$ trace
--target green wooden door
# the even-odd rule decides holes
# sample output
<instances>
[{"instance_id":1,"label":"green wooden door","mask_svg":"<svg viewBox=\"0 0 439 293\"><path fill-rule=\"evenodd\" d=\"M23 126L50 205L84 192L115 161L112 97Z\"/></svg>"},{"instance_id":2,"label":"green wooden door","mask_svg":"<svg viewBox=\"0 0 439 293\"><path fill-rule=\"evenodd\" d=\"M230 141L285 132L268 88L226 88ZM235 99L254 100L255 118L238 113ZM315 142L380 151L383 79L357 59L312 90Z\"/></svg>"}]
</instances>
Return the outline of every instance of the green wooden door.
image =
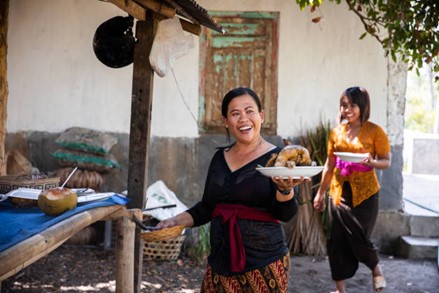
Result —
<instances>
[{"instance_id":1,"label":"green wooden door","mask_svg":"<svg viewBox=\"0 0 439 293\"><path fill-rule=\"evenodd\" d=\"M201 64L200 73L200 115L204 131L217 133L223 130L220 109L222 97L231 89L238 86L250 87L260 96L265 112L265 120L263 126L263 131L268 134L275 134L276 124L277 81L278 37L278 20L279 14L267 12L262 13L254 12L245 12L241 13L231 12L208 12L214 17L215 21L222 25L227 31L224 35L212 30L204 30L200 39Z\"/></svg>"}]
</instances>

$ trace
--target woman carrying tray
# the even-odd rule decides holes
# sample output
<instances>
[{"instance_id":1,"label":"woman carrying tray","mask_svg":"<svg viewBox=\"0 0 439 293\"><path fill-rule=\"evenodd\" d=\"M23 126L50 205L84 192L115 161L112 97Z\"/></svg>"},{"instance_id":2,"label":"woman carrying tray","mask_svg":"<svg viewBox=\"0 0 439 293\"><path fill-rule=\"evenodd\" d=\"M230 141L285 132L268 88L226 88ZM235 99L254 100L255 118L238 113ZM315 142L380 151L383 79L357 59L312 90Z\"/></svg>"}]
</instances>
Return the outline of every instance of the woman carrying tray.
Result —
<instances>
[{"instance_id":1,"label":"woman carrying tray","mask_svg":"<svg viewBox=\"0 0 439 293\"><path fill-rule=\"evenodd\" d=\"M211 252L200 292L287 292L288 278L290 271L290 259L285 237L285 233L281 221L289 221L296 213L298 205L293 187L304 181L303 176L299 179L266 177L255 170L258 165L265 165L273 154L278 153L282 149L266 141L261 135L261 126L264 116L259 97L249 88L236 88L226 94L222 102L222 118L228 137L233 136L234 142L227 146L219 148L210 162L202 200L187 211L159 223L157 227L163 228L181 225L188 227L195 227L211 222L210 230Z\"/></svg>"},{"instance_id":2,"label":"woman carrying tray","mask_svg":"<svg viewBox=\"0 0 439 293\"><path fill-rule=\"evenodd\" d=\"M379 209L379 190L380 186L374 169L387 169L390 165L390 147L388 138L381 127L369 121L370 109L370 101L368 93L363 87L352 87L345 90L340 99L340 124L331 131L328 143L328 155L323 172L320 187L314 200L314 208L322 212L325 207L325 195L328 188L330 197L328 207L331 224L330 235L327 242L327 249L332 277L336 284L336 293L345 293L345 280L354 276L361 262L371 269L374 291L382 291L386 285L379 263L377 247L369 240L376 221ZM346 162L335 156L336 152L366 153L360 163Z\"/></svg>"}]
</instances>

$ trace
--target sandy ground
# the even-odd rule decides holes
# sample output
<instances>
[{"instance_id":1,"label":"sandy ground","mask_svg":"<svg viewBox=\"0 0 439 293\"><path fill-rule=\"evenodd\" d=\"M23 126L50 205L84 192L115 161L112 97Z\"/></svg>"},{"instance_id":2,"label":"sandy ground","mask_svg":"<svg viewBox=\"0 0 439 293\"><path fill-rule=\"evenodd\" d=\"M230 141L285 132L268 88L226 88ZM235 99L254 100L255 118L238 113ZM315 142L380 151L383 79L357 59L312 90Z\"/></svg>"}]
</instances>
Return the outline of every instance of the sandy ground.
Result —
<instances>
[{"instance_id":1,"label":"sandy ground","mask_svg":"<svg viewBox=\"0 0 439 293\"><path fill-rule=\"evenodd\" d=\"M95 247L63 245L51 254L4 281L3 280L1 293L14 292L34 293L49 292L115 292L115 265L114 254L110 251L104 251ZM203 274L205 264L193 262L185 257L179 260L155 261L145 260L143 265L142 284L142 292L158 292L180 293L198 292ZM397 259L382 255L381 264L388 283L388 287L385 292L398 293L412 292L417 293L439 293L439 274L436 260L417 260ZM307 256L292 256L292 271L289 282L290 287L288 292L307 293L326 293L335 288L330 276L329 267L327 259L322 257L318 258ZM364 266L360 266L356 275L351 279L347 281L347 293L367 293L372 292L371 272Z\"/></svg>"},{"instance_id":2,"label":"sandy ground","mask_svg":"<svg viewBox=\"0 0 439 293\"><path fill-rule=\"evenodd\" d=\"M387 287L385 292L400 293L404 292L423 293L435 293L439 292L439 273L436 262L432 260L419 260L397 259L389 256L381 255L381 266L387 281ZM331 280L328 261L324 258L315 258L307 256L296 257L292 256L292 274L290 278L290 288L289 292L314 293L326 293L335 288L333 281ZM370 271L365 265L360 265L359 269L354 277L346 281L346 290L350 293L366 293L373 292L372 287L372 276Z\"/></svg>"}]
</instances>

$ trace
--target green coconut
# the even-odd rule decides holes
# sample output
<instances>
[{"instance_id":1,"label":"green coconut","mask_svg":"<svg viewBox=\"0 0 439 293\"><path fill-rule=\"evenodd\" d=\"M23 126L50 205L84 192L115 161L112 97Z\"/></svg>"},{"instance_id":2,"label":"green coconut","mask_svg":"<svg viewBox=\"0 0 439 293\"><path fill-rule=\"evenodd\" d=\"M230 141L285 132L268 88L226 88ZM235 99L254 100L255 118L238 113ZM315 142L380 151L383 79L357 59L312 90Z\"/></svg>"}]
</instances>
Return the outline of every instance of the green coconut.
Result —
<instances>
[{"instance_id":1,"label":"green coconut","mask_svg":"<svg viewBox=\"0 0 439 293\"><path fill-rule=\"evenodd\" d=\"M38 207L46 214L52 216L57 216L67 211L74 209L77 205L77 194L72 190L68 188L54 188L50 189L44 190L39 194L38 201Z\"/></svg>"}]
</instances>

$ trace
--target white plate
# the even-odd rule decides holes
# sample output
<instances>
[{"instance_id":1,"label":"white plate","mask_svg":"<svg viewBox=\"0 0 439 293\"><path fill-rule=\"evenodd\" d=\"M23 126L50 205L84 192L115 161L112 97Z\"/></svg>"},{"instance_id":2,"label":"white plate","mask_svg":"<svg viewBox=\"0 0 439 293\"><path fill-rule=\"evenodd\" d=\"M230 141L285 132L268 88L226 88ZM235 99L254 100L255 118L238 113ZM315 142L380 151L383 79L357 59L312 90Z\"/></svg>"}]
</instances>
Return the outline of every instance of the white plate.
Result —
<instances>
[{"instance_id":1,"label":"white plate","mask_svg":"<svg viewBox=\"0 0 439 293\"><path fill-rule=\"evenodd\" d=\"M94 189L86 188L71 188L71 190L75 192L79 196L85 195L94 194L96 193Z\"/></svg>"},{"instance_id":2,"label":"white plate","mask_svg":"<svg viewBox=\"0 0 439 293\"><path fill-rule=\"evenodd\" d=\"M91 189L72 189L73 191L78 192L78 203L91 202L89 201L103 200L108 198L114 194L114 192L100 193L91 193ZM7 197L12 197L21 198L25 199L38 200L38 197L42 190L38 189L24 188L20 188L11 191L6 194Z\"/></svg>"},{"instance_id":3,"label":"white plate","mask_svg":"<svg viewBox=\"0 0 439 293\"><path fill-rule=\"evenodd\" d=\"M367 158L367 154L365 153L360 153L342 152L334 152L334 154L342 160L346 162L352 162L359 163L365 158Z\"/></svg>"},{"instance_id":4,"label":"white plate","mask_svg":"<svg viewBox=\"0 0 439 293\"><path fill-rule=\"evenodd\" d=\"M39 195L41 191L40 189L24 188L20 188L13 190L9 191L6 195L8 197L13 197L25 199L37 200Z\"/></svg>"},{"instance_id":5,"label":"white plate","mask_svg":"<svg viewBox=\"0 0 439 293\"><path fill-rule=\"evenodd\" d=\"M299 178L303 176L308 178L314 176L318 174L323 171L323 166L297 166L293 168L281 167L261 167L255 168L264 175L268 177L288 177Z\"/></svg>"},{"instance_id":6,"label":"white plate","mask_svg":"<svg viewBox=\"0 0 439 293\"><path fill-rule=\"evenodd\" d=\"M87 195L78 196L78 203L90 202L91 201L103 200L108 198L115 194L114 192L108 192L106 193L99 193Z\"/></svg>"}]
</instances>

